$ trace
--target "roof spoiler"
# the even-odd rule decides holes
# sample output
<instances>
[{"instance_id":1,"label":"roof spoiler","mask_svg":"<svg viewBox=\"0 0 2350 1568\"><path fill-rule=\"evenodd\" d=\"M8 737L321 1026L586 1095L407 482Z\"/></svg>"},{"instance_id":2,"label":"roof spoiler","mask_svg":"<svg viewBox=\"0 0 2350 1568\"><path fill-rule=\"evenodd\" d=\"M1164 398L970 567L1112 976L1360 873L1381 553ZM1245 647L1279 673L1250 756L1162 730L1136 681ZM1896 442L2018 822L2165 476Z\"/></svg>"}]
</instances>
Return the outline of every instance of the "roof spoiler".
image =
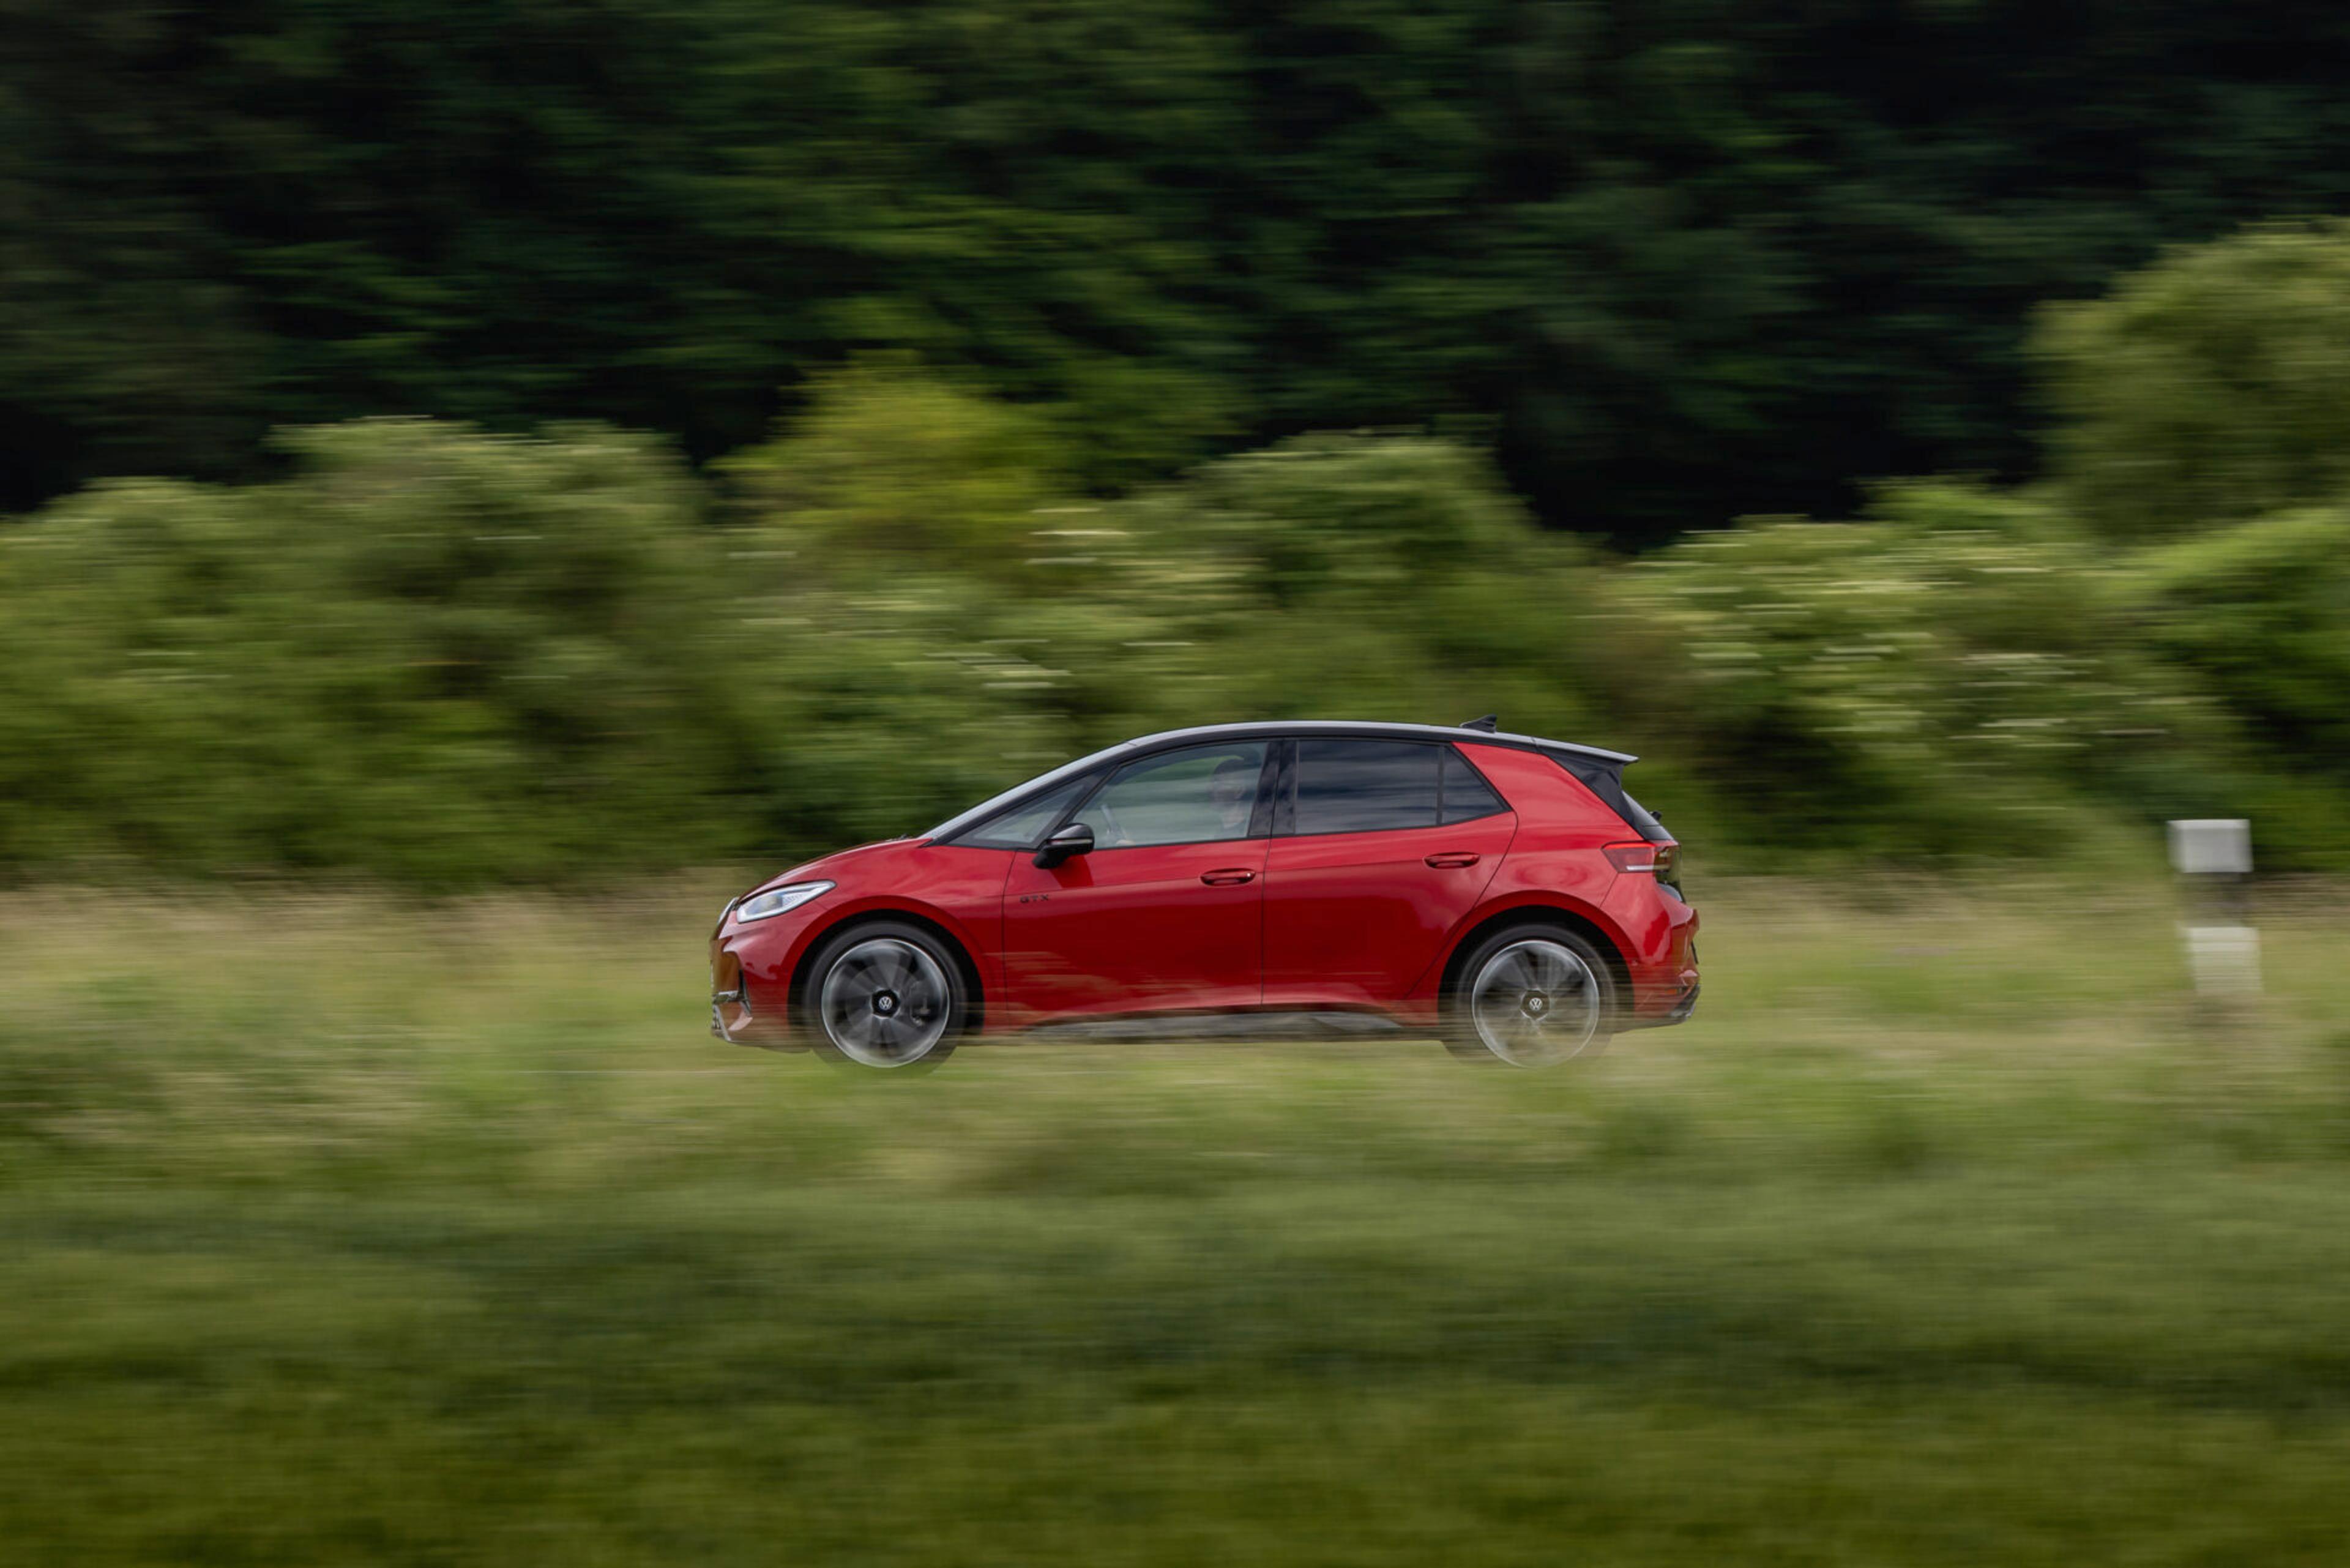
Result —
<instances>
[{"instance_id":1,"label":"roof spoiler","mask_svg":"<svg viewBox=\"0 0 2350 1568\"><path fill-rule=\"evenodd\" d=\"M1585 751L1546 747L1545 751L1563 769L1584 784L1646 841L1653 843L1673 842L1672 836L1663 827L1659 820L1630 796L1622 784L1622 770L1630 758L1617 758Z\"/></svg>"},{"instance_id":2,"label":"roof spoiler","mask_svg":"<svg viewBox=\"0 0 2350 1568\"><path fill-rule=\"evenodd\" d=\"M1674 842L1659 819L1627 794L1622 784L1623 768L1638 758L1627 754L1535 737L1512 737L1530 741L1591 791L1646 841L1657 843ZM1487 714L1458 724L1459 729L1491 734L1499 733L1498 714Z\"/></svg>"}]
</instances>

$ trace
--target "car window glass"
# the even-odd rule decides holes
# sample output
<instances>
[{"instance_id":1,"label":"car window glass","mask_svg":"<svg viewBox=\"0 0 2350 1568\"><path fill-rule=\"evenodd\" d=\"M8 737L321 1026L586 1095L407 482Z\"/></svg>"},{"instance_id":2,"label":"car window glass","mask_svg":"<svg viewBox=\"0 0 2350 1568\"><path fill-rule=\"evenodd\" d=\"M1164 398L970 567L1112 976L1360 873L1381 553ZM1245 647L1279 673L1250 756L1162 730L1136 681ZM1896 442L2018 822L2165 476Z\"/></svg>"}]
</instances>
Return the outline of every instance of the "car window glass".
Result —
<instances>
[{"instance_id":1,"label":"car window glass","mask_svg":"<svg viewBox=\"0 0 2350 1568\"><path fill-rule=\"evenodd\" d=\"M1097 848L1215 841L1247 837L1267 747L1263 741L1196 746L1146 758L1122 768L1073 819L1092 828Z\"/></svg>"},{"instance_id":2,"label":"car window glass","mask_svg":"<svg viewBox=\"0 0 2350 1568\"><path fill-rule=\"evenodd\" d=\"M1367 740L1301 739L1297 743L1294 831L1302 835L1388 830L1432 826L1438 823L1439 748L1432 745Z\"/></svg>"},{"instance_id":3,"label":"car window glass","mask_svg":"<svg viewBox=\"0 0 2350 1568\"><path fill-rule=\"evenodd\" d=\"M1034 848L1043 835L1056 824L1089 784L1091 779L1079 777L1030 802L1015 805L957 837L956 843L981 847L1021 849Z\"/></svg>"},{"instance_id":4,"label":"car window glass","mask_svg":"<svg viewBox=\"0 0 2350 1568\"><path fill-rule=\"evenodd\" d=\"M1455 752L1448 747L1443 753L1442 777L1442 821L1449 825L1497 814L1507 809L1506 805L1476 771Z\"/></svg>"}]
</instances>

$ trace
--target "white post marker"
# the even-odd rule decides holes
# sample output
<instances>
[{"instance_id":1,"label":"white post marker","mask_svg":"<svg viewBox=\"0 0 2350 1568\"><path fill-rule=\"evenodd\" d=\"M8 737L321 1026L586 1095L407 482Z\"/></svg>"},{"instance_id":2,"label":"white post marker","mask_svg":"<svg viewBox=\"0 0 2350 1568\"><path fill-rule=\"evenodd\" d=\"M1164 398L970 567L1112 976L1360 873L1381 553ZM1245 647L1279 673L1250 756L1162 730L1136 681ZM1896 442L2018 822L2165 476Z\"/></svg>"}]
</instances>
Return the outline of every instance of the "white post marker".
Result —
<instances>
[{"instance_id":1,"label":"white post marker","mask_svg":"<svg viewBox=\"0 0 2350 1568\"><path fill-rule=\"evenodd\" d=\"M2258 932L2243 916L2240 888L2252 868L2248 821L2241 819L2186 819L2168 823L2169 857L2189 892L2189 919L2180 925L2190 974L2197 992L2214 995L2255 995L2262 990Z\"/></svg>"}]
</instances>

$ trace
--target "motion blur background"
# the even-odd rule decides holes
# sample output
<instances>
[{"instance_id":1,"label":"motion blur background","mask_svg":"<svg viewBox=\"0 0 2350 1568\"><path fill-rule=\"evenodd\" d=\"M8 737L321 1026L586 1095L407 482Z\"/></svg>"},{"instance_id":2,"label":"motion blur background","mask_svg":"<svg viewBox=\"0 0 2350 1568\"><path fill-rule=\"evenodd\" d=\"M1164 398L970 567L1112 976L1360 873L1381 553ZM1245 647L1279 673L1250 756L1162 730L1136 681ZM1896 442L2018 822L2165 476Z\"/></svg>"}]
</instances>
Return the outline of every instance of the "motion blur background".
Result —
<instances>
[{"instance_id":1,"label":"motion blur background","mask_svg":"<svg viewBox=\"0 0 2350 1568\"><path fill-rule=\"evenodd\" d=\"M5 0L0 50L0 1215L16 1279L0 1296L0 1555L29 1562L2338 1562L2349 1545L2350 990L2350 12L2324 4L1511 0L755 5L747 0ZM1182 722L1283 715L1452 721L1498 710L1506 727L1644 753L1631 782L1685 841L1709 982L1697 1022L1540 1080L1466 1075L1426 1047L1136 1047L970 1053L913 1096L872 1095L701 1036L702 936L724 897L812 852L906 831L1094 745ZM2162 822L2249 817L2270 991L2218 1013L2185 996Z\"/></svg>"}]
</instances>

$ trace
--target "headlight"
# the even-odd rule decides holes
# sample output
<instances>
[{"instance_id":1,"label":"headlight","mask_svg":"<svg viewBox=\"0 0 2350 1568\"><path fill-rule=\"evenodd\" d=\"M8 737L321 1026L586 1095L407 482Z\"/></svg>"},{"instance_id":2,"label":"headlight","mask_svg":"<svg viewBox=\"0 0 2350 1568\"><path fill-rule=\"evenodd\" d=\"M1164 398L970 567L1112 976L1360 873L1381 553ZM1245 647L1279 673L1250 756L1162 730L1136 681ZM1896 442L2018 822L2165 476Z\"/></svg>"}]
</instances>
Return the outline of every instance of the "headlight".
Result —
<instances>
[{"instance_id":1,"label":"headlight","mask_svg":"<svg viewBox=\"0 0 2350 1568\"><path fill-rule=\"evenodd\" d=\"M789 885L758 893L743 900L734 909L734 919L740 923L767 919L795 909L833 888L836 885L829 881L814 881Z\"/></svg>"}]
</instances>

